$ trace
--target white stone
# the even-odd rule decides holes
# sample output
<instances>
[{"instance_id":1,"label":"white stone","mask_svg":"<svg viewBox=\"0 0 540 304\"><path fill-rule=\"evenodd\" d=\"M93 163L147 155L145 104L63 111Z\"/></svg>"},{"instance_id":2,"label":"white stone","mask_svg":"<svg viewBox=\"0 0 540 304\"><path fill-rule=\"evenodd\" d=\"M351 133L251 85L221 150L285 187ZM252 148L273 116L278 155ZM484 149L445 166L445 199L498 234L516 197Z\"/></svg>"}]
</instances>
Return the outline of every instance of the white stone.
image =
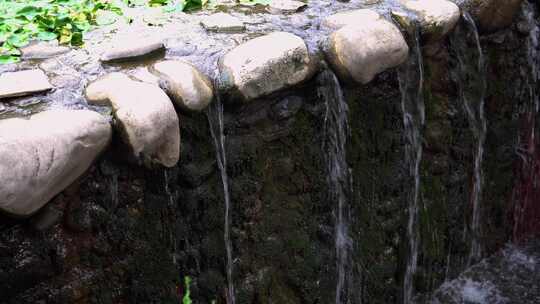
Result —
<instances>
[{"instance_id":1,"label":"white stone","mask_svg":"<svg viewBox=\"0 0 540 304\"><path fill-rule=\"evenodd\" d=\"M350 79L363 84L370 82L376 75L388 69L399 65L407 60L409 49L401 33L397 27L391 23L383 19L379 19L357 25L349 25L342 28L333 33L330 37L327 55L329 61L338 75L345 79Z\"/></svg>"},{"instance_id":2,"label":"white stone","mask_svg":"<svg viewBox=\"0 0 540 304\"><path fill-rule=\"evenodd\" d=\"M454 28L458 21L461 15L459 7L455 4L446 0L410 0L405 2L405 7L418 15L422 32L422 33L430 36L430 40L434 40L442 38Z\"/></svg>"},{"instance_id":3,"label":"white stone","mask_svg":"<svg viewBox=\"0 0 540 304\"><path fill-rule=\"evenodd\" d=\"M205 17L202 19L201 24L207 31L218 32L241 32L245 30L245 26L243 22L239 19L231 15L224 13L217 13Z\"/></svg>"},{"instance_id":4,"label":"white stone","mask_svg":"<svg viewBox=\"0 0 540 304\"><path fill-rule=\"evenodd\" d=\"M111 73L89 85L86 89L86 98L91 104L110 105L113 110L113 114L116 120L115 127L123 143L132 156L127 158L150 166L157 163L170 168L179 161L180 135L178 118L170 99L158 86L133 80L121 73Z\"/></svg>"},{"instance_id":5,"label":"white stone","mask_svg":"<svg viewBox=\"0 0 540 304\"><path fill-rule=\"evenodd\" d=\"M27 70L15 72L6 72L0 75L0 99L28 95L49 90L53 88L44 72L42 70L36 69L34 70Z\"/></svg>"},{"instance_id":6,"label":"white stone","mask_svg":"<svg viewBox=\"0 0 540 304\"><path fill-rule=\"evenodd\" d=\"M326 28L336 30L347 25L360 25L364 23L370 23L374 21L378 20L382 17L378 13L372 10L368 9L358 9L354 10L336 13L327 17L322 21L321 25Z\"/></svg>"},{"instance_id":7,"label":"white stone","mask_svg":"<svg viewBox=\"0 0 540 304\"><path fill-rule=\"evenodd\" d=\"M186 110L199 111L203 110L209 105L213 98L213 93L212 84L209 78L196 69L192 64L182 61L171 61L158 62L151 68L151 72L160 78L160 83L162 87L172 98L176 105Z\"/></svg>"},{"instance_id":8,"label":"white stone","mask_svg":"<svg viewBox=\"0 0 540 304\"><path fill-rule=\"evenodd\" d=\"M104 52L100 60L104 62L112 61L130 59L147 55L164 48L164 44L162 39L158 37L144 36L132 35L116 39L110 44L110 49Z\"/></svg>"},{"instance_id":9,"label":"white stone","mask_svg":"<svg viewBox=\"0 0 540 304\"><path fill-rule=\"evenodd\" d=\"M42 41L35 42L20 49L22 54L21 57L23 59L46 59L62 54L66 53L70 51L70 47L62 46L58 45L58 41L55 40L50 42Z\"/></svg>"},{"instance_id":10,"label":"white stone","mask_svg":"<svg viewBox=\"0 0 540 304\"><path fill-rule=\"evenodd\" d=\"M271 13L275 14L284 13L294 13L299 11L307 7L307 4L303 2L299 1L291 0L272 0L269 5L267 10Z\"/></svg>"},{"instance_id":11,"label":"white stone","mask_svg":"<svg viewBox=\"0 0 540 304\"><path fill-rule=\"evenodd\" d=\"M99 154L103 151L110 141L111 133L111 127L107 120L98 113L86 110L52 110L33 115L28 119L14 118L0 121L0 188L0 210L12 215L24 217L34 213L67 187L86 171Z\"/></svg>"},{"instance_id":12,"label":"white stone","mask_svg":"<svg viewBox=\"0 0 540 304\"><path fill-rule=\"evenodd\" d=\"M278 91L285 88L293 86L311 77L314 71L314 63L309 54L305 43L300 37L284 32L275 32L264 36L256 38L236 47L224 56L220 62L220 71L221 83L228 89L240 94L246 101Z\"/></svg>"}]
</instances>

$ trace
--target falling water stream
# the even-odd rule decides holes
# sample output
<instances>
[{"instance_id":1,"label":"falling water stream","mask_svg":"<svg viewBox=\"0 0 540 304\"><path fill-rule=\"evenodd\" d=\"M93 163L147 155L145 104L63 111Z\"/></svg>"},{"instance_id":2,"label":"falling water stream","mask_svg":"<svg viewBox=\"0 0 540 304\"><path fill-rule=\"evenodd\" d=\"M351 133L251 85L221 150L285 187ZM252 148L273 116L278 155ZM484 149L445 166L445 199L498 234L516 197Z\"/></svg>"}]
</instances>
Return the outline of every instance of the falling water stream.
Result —
<instances>
[{"instance_id":1,"label":"falling water stream","mask_svg":"<svg viewBox=\"0 0 540 304\"><path fill-rule=\"evenodd\" d=\"M235 304L235 291L232 277L233 271L232 248L230 233L230 213L231 203L230 199L228 177L226 169L227 165L225 146L224 124L223 117L223 105L219 94L216 94L216 100L208 107L208 117L211 134L215 145L217 162L221 175L224 193L225 208L224 223L224 237L226 252L226 272L228 288L227 289L227 304Z\"/></svg>"},{"instance_id":2,"label":"falling water stream","mask_svg":"<svg viewBox=\"0 0 540 304\"><path fill-rule=\"evenodd\" d=\"M465 35L453 34L452 45L457 58L458 68L458 84L460 100L465 110L474 141L473 186L472 192L470 198L472 209L472 217L469 229L470 251L468 259L468 265L478 261L482 256L480 239L481 233L481 228L480 219L482 203L483 174L482 165L484 154L484 147L487 129L487 122L484 111L484 103L487 84L486 77L486 64L480 42L478 31L475 23L469 12L464 12L463 17L468 31L470 31L474 40L474 48L477 52L471 52L467 46Z\"/></svg>"},{"instance_id":3,"label":"falling water stream","mask_svg":"<svg viewBox=\"0 0 540 304\"><path fill-rule=\"evenodd\" d=\"M401 93L401 106L403 115L404 131L406 141L405 152L405 158L408 170L408 177L410 181L408 185L407 201L408 205L408 217L406 230L407 248L407 256L403 281L403 303L411 303L414 289L413 282L417 267L419 236L418 226L419 224L420 188L421 179L420 176L420 165L422 158L422 131L425 120L425 111L423 95L423 60L420 45L418 27L416 27L412 36L413 46L408 60L404 65L399 68L398 73L399 85Z\"/></svg>"},{"instance_id":4,"label":"falling water stream","mask_svg":"<svg viewBox=\"0 0 540 304\"><path fill-rule=\"evenodd\" d=\"M331 201L335 202L335 228L334 232L335 242L337 277L335 299L335 304L349 303L352 279L352 240L349 235L350 209L348 199L350 187L349 169L346 158L346 145L349 131L348 120L348 107L345 101L341 87L335 74L328 70L324 70L319 77L320 84L318 91L326 106L326 111L324 123L324 143L323 148L325 155L328 174L327 178Z\"/></svg>"}]
</instances>

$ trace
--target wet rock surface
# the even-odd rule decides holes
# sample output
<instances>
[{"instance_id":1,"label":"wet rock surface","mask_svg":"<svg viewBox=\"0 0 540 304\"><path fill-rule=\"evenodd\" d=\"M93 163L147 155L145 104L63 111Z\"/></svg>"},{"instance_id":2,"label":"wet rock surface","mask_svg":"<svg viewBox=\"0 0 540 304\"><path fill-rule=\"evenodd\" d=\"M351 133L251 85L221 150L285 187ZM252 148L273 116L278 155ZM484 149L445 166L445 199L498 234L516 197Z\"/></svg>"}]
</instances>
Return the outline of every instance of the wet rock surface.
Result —
<instances>
[{"instance_id":1,"label":"wet rock surface","mask_svg":"<svg viewBox=\"0 0 540 304\"><path fill-rule=\"evenodd\" d=\"M532 240L528 244L519 246L509 245L499 253L469 268L456 279L445 283L436 291L430 302L434 304L445 303L452 304L457 303L492 304L517 303L531 304L540 302L540 270L540 241Z\"/></svg>"}]
</instances>

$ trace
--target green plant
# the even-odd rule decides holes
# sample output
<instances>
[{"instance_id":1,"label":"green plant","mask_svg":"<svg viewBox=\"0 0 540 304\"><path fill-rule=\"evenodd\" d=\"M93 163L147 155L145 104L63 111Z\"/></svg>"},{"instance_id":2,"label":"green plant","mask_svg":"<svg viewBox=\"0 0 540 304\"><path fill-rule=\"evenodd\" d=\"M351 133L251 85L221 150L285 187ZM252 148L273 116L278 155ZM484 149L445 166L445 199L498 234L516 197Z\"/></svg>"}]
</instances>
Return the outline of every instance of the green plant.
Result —
<instances>
[{"instance_id":1,"label":"green plant","mask_svg":"<svg viewBox=\"0 0 540 304\"><path fill-rule=\"evenodd\" d=\"M26 45L32 40L50 40L57 39L61 44L82 45L83 41L83 33L89 30L93 25L97 25L104 20L99 18L100 13L107 11L122 15L121 9L110 2L105 0L0 0L0 64L20 61L20 48Z\"/></svg>"},{"instance_id":2,"label":"green plant","mask_svg":"<svg viewBox=\"0 0 540 304\"><path fill-rule=\"evenodd\" d=\"M190 297L190 289L191 279L189 276L185 276L184 279L185 289L184 296L182 300L182 304L192 304L192 301Z\"/></svg>"}]
</instances>

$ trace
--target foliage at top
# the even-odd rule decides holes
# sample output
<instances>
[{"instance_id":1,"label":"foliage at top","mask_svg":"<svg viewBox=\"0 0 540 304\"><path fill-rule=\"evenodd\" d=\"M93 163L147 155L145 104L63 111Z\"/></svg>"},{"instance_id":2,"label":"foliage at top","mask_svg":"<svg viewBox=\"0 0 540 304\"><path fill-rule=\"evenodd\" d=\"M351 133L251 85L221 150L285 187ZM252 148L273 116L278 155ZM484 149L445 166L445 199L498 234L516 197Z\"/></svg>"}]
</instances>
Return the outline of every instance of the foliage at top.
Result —
<instances>
[{"instance_id":1,"label":"foliage at top","mask_svg":"<svg viewBox=\"0 0 540 304\"><path fill-rule=\"evenodd\" d=\"M209 0L0 0L0 64L12 63L20 61L20 48L25 46L32 40L48 41L57 39L60 44L68 44L74 46L79 46L83 44L83 34L94 26L110 24L116 21L118 17L123 15L122 8L136 6L163 7L164 12L175 12L197 10L209 5ZM265 4L270 0L237 0L243 4Z\"/></svg>"}]
</instances>

